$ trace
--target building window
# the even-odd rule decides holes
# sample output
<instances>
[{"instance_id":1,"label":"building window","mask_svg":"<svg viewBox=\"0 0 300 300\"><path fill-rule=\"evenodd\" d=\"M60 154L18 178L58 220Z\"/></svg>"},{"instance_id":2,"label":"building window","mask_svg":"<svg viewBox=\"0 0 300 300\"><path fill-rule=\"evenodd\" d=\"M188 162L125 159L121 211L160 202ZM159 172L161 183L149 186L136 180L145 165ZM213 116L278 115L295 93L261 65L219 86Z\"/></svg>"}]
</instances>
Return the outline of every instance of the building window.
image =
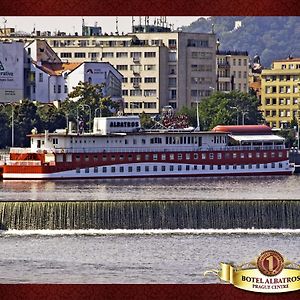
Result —
<instances>
[{"instance_id":1,"label":"building window","mask_svg":"<svg viewBox=\"0 0 300 300\"><path fill-rule=\"evenodd\" d=\"M58 85L58 93L61 93L61 85Z\"/></svg>"},{"instance_id":2,"label":"building window","mask_svg":"<svg viewBox=\"0 0 300 300\"><path fill-rule=\"evenodd\" d=\"M75 52L74 57L77 58L85 58L86 57L86 53L82 52Z\"/></svg>"},{"instance_id":3,"label":"building window","mask_svg":"<svg viewBox=\"0 0 300 300\"><path fill-rule=\"evenodd\" d=\"M144 55L145 58L152 58L156 57L156 52L145 52Z\"/></svg>"},{"instance_id":4,"label":"building window","mask_svg":"<svg viewBox=\"0 0 300 300\"><path fill-rule=\"evenodd\" d=\"M155 97L156 95L156 90L155 89L151 90L153 89L149 90L144 90L144 96L147 97Z\"/></svg>"},{"instance_id":5,"label":"building window","mask_svg":"<svg viewBox=\"0 0 300 300\"><path fill-rule=\"evenodd\" d=\"M98 173L98 167L94 167L94 173Z\"/></svg>"},{"instance_id":6,"label":"building window","mask_svg":"<svg viewBox=\"0 0 300 300\"><path fill-rule=\"evenodd\" d=\"M168 43L169 48L176 48L177 44L177 40L175 39L170 39L169 38Z\"/></svg>"},{"instance_id":7,"label":"building window","mask_svg":"<svg viewBox=\"0 0 300 300\"><path fill-rule=\"evenodd\" d=\"M121 71L125 71L128 70L128 65L116 65L117 70Z\"/></svg>"},{"instance_id":8,"label":"building window","mask_svg":"<svg viewBox=\"0 0 300 300\"><path fill-rule=\"evenodd\" d=\"M60 54L61 58L72 58L72 53L65 53L63 52Z\"/></svg>"},{"instance_id":9,"label":"building window","mask_svg":"<svg viewBox=\"0 0 300 300\"><path fill-rule=\"evenodd\" d=\"M114 53L112 52L103 52L102 55L103 58L113 58L114 57Z\"/></svg>"},{"instance_id":10,"label":"building window","mask_svg":"<svg viewBox=\"0 0 300 300\"><path fill-rule=\"evenodd\" d=\"M144 80L145 83L156 83L156 77L145 77Z\"/></svg>"},{"instance_id":11,"label":"building window","mask_svg":"<svg viewBox=\"0 0 300 300\"><path fill-rule=\"evenodd\" d=\"M144 65L144 70L147 71L154 71L156 69L156 65Z\"/></svg>"},{"instance_id":12,"label":"building window","mask_svg":"<svg viewBox=\"0 0 300 300\"><path fill-rule=\"evenodd\" d=\"M126 52L117 52L116 55L117 58L121 58L122 57L123 58L128 57L128 53Z\"/></svg>"},{"instance_id":13,"label":"building window","mask_svg":"<svg viewBox=\"0 0 300 300\"><path fill-rule=\"evenodd\" d=\"M39 82L43 82L43 73L39 73Z\"/></svg>"},{"instance_id":14,"label":"building window","mask_svg":"<svg viewBox=\"0 0 300 300\"><path fill-rule=\"evenodd\" d=\"M64 85L64 93L68 93L68 86L66 85Z\"/></svg>"}]
</instances>

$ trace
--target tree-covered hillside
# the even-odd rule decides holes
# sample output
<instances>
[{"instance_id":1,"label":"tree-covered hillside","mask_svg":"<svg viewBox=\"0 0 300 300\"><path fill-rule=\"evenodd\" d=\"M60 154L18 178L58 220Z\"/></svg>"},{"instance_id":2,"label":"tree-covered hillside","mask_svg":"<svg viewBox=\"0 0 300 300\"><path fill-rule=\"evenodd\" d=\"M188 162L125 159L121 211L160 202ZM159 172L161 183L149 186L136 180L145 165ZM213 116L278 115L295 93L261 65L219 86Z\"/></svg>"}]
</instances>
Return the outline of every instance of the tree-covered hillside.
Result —
<instances>
[{"instance_id":1,"label":"tree-covered hillside","mask_svg":"<svg viewBox=\"0 0 300 300\"><path fill-rule=\"evenodd\" d=\"M268 68L274 59L282 59L286 58L290 55L294 57L300 57L300 17L238 17L219 17L201 18L186 27L182 27L184 31L199 32L212 32L212 26L220 42L220 50L233 50L248 51L251 58L256 54L260 55L263 66ZM236 28L236 21L241 21L241 27Z\"/></svg>"}]
</instances>

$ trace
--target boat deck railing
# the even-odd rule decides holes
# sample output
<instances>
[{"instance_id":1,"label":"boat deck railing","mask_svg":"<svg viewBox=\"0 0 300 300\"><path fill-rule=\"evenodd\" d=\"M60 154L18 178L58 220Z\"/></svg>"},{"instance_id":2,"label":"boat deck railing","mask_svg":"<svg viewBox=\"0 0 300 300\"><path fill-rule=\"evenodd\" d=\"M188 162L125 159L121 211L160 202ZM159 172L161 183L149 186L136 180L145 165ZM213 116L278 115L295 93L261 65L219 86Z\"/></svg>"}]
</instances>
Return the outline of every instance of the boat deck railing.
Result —
<instances>
[{"instance_id":1,"label":"boat deck railing","mask_svg":"<svg viewBox=\"0 0 300 300\"><path fill-rule=\"evenodd\" d=\"M178 147L158 148L138 147L114 147L108 148L100 147L68 148L55 148L50 150L50 152L59 153L93 153L100 152L113 153L122 152L127 153L158 152L184 152L215 151L246 151L283 150L288 149L283 145L277 145L273 146L238 146L216 147Z\"/></svg>"}]
</instances>

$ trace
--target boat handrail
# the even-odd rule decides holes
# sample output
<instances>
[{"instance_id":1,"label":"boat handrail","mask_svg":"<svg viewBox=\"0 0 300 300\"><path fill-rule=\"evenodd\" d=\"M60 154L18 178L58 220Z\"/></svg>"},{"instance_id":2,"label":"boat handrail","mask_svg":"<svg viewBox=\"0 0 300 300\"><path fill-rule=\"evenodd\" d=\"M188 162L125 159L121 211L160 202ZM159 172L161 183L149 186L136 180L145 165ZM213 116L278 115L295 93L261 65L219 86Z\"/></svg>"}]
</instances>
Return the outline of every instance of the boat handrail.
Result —
<instances>
[{"instance_id":1,"label":"boat handrail","mask_svg":"<svg viewBox=\"0 0 300 300\"><path fill-rule=\"evenodd\" d=\"M176 147L157 148L153 148L149 149L148 147L116 147L106 148L102 147L70 148L54 148L49 151L57 154L70 153L87 153L102 152L111 153L122 152L129 153L150 152L186 152L209 151L258 151L256 150L262 151L267 150L265 151L272 150L287 150L284 145L266 146L237 146L215 147L210 147L204 146L200 147L194 146L188 147L184 146L176 145Z\"/></svg>"}]
</instances>

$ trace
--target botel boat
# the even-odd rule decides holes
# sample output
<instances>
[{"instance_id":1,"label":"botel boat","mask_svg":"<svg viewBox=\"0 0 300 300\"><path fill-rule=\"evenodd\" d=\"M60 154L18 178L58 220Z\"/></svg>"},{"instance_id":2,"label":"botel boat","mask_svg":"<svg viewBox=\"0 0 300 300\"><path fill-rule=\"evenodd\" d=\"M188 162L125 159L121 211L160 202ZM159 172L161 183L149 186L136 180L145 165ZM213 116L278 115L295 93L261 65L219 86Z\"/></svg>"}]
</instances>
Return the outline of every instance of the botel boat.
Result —
<instances>
[{"instance_id":1,"label":"botel boat","mask_svg":"<svg viewBox=\"0 0 300 300\"><path fill-rule=\"evenodd\" d=\"M179 129L168 129L142 130L139 116L118 116L116 117L103 117L94 119L93 132L87 133L65 129L57 130L53 133L37 133L34 129L29 136L30 140L30 148L11 148L9 158L3 165L3 179L56 179L79 178L111 178L144 177L191 176L198 176L291 175L294 167L289 163L289 152L284 143L284 138L274 135L271 129L265 125L223 126L217 126L210 131L201 131L193 128Z\"/></svg>"}]
</instances>

